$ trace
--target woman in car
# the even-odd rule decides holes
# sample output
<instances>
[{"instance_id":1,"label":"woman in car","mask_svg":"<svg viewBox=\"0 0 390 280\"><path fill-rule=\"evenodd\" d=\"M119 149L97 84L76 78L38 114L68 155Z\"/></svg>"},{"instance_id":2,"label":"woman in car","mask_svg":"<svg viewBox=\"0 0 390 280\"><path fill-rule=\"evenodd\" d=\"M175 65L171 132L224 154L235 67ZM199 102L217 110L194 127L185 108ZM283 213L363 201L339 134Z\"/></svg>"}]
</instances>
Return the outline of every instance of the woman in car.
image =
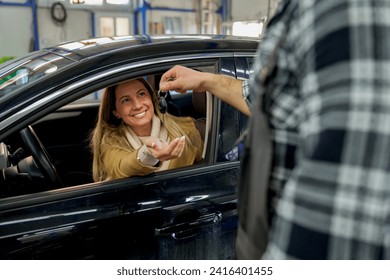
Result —
<instances>
[{"instance_id":1,"label":"woman in car","mask_svg":"<svg viewBox=\"0 0 390 280\"><path fill-rule=\"evenodd\" d=\"M110 87L105 90L100 107L97 124L92 134L91 143L93 154L93 177L95 181L99 181L115 179L139 175L146 175L153 172L192 165L202 160L203 142L192 118L188 117L176 117L167 113L163 114L159 111L158 101L151 86L146 80L140 78L121 83Z\"/></svg>"}]
</instances>

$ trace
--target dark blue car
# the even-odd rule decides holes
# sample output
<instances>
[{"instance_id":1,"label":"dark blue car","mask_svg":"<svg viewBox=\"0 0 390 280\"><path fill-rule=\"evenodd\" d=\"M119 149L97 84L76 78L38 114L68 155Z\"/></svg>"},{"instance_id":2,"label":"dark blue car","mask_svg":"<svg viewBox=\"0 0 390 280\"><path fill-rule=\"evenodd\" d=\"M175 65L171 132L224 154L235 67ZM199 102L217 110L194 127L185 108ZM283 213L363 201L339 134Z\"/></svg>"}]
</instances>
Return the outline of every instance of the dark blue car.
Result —
<instances>
[{"instance_id":1,"label":"dark blue car","mask_svg":"<svg viewBox=\"0 0 390 280\"><path fill-rule=\"evenodd\" d=\"M143 76L157 89L162 74L177 63L197 70L223 74L241 79L248 79L259 40L226 36L133 36L91 39L67 43L38 51L0 65L0 259L234 259L237 222L237 186L240 164L235 142L245 127L247 119L235 109L208 93L202 94L195 93L179 94L171 91L167 97L169 113L179 116L190 116L197 120L205 145L203 162L189 167L160 172L145 176L94 183L91 174L92 157L88 142L89 136L96 123L100 96L103 89L118 82Z\"/></svg>"}]
</instances>

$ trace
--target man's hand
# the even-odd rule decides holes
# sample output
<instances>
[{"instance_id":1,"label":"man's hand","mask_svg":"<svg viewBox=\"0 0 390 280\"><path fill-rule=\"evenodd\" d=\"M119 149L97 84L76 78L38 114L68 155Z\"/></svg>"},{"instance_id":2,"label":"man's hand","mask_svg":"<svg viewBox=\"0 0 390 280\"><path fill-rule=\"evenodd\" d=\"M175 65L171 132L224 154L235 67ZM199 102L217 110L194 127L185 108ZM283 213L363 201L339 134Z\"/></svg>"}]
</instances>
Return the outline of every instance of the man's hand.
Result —
<instances>
[{"instance_id":1,"label":"man's hand","mask_svg":"<svg viewBox=\"0 0 390 280\"><path fill-rule=\"evenodd\" d=\"M161 91L166 91L173 90L181 93L185 93L189 90L193 90L197 94L201 94L205 92L209 92L215 96L226 102L240 111L249 116L250 114L250 110L242 95L242 81L228 76L205 72L197 71L180 65L176 65L162 75L159 86Z\"/></svg>"},{"instance_id":2,"label":"man's hand","mask_svg":"<svg viewBox=\"0 0 390 280\"><path fill-rule=\"evenodd\" d=\"M176 65L172 68L163 74L162 78L161 78L159 87L161 91L166 91L173 90L184 94L187 90L191 90L199 92L206 91L206 89L202 86L206 78L207 73L200 72L183 66Z\"/></svg>"}]
</instances>

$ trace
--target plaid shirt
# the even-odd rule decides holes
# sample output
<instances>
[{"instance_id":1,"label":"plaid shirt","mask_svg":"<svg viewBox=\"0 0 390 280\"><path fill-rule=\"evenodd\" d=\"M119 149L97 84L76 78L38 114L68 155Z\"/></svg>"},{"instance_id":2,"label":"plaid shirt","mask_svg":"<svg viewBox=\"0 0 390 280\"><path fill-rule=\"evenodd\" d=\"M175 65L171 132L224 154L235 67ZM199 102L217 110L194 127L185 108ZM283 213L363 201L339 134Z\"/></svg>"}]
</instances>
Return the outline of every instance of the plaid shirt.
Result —
<instances>
[{"instance_id":1,"label":"plaid shirt","mask_svg":"<svg viewBox=\"0 0 390 280\"><path fill-rule=\"evenodd\" d=\"M267 86L263 99L270 125L274 149L273 163L269 188L276 198L270 209L275 211L267 250L263 258L268 259L390 259L390 1L348 0L287 0L281 2L274 17L270 22L255 65L254 75L259 75L259 69L268 63L273 50L277 47L276 68L271 79L272 91ZM253 78L250 90L256 91L259 85ZM253 95L244 87L244 96Z\"/></svg>"}]
</instances>

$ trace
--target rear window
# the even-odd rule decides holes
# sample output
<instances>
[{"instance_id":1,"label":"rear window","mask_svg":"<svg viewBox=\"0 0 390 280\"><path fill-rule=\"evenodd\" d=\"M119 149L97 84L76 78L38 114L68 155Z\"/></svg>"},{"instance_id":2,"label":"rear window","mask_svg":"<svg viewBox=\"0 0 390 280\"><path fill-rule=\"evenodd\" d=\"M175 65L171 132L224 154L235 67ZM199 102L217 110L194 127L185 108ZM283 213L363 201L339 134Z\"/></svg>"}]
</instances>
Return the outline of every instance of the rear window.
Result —
<instances>
[{"instance_id":1,"label":"rear window","mask_svg":"<svg viewBox=\"0 0 390 280\"><path fill-rule=\"evenodd\" d=\"M29 86L29 84L54 73L65 66L72 62L72 61L58 55L43 51L32 53L31 55L18 59L14 59L0 65L0 103L3 97L7 97L20 88Z\"/></svg>"}]
</instances>

